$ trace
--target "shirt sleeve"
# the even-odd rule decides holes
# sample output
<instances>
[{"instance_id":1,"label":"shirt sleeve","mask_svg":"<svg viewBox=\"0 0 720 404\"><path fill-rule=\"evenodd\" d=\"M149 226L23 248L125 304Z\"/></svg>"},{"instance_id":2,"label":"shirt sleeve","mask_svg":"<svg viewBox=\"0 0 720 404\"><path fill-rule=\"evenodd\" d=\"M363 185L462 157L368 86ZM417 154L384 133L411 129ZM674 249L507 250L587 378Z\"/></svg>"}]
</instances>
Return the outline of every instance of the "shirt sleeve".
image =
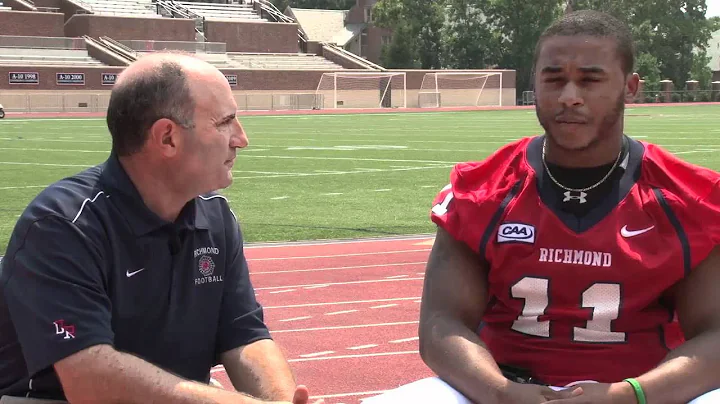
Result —
<instances>
[{"instance_id":1,"label":"shirt sleeve","mask_svg":"<svg viewBox=\"0 0 720 404\"><path fill-rule=\"evenodd\" d=\"M18 248L3 260L3 271L9 271L6 283L2 287L2 292L31 376L62 359L91 346L101 344L113 344L114 336L111 325L111 303L106 291L101 251L89 236L72 223L62 218L50 216L30 224Z\"/></svg>"},{"instance_id":2,"label":"shirt sleeve","mask_svg":"<svg viewBox=\"0 0 720 404\"><path fill-rule=\"evenodd\" d=\"M508 193L513 185L512 179L507 176L497 176L493 178L494 172L488 163L457 164L450 173L450 183L439 192L433 201L430 216L431 221L449 233L453 238L464 243L474 251L482 254L482 242L488 227L492 225L492 218L496 214L502 200Z\"/></svg>"},{"instance_id":3,"label":"shirt sleeve","mask_svg":"<svg viewBox=\"0 0 720 404\"><path fill-rule=\"evenodd\" d=\"M241 231L237 222L233 220L234 226L232 233L231 242L233 246L234 258L226 270L226 276L223 295L216 349L216 356L231 349L246 345L258 340L271 338L269 331L264 322L264 316L261 304L256 300L254 290L250 279L247 261L244 254Z\"/></svg>"}]
</instances>

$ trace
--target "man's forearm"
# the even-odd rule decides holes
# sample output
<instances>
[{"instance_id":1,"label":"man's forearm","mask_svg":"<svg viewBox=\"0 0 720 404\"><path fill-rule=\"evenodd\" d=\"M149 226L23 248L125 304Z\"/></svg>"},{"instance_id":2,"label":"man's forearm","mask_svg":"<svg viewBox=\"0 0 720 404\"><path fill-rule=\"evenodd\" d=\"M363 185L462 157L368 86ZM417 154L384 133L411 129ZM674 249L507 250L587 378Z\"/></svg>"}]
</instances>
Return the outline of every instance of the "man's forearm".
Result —
<instances>
[{"instance_id":1,"label":"man's forearm","mask_svg":"<svg viewBox=\"0 0 720 404\"><path fill-rule=\"evenodd\" d=\"M442 379L473 401L478 402L493 404L501 401L501 392L508 386L509 382L503 375L493 357L476 333L458 321L440 317L426 321L425 330L421 330L420 349L421 356L427 365Z\"/></svg>"},{"instance_id":2,"label":"man's forearm","mask_svg":"<svg viewBox=\"0 0 720 404\"><path fill-rule=\"evenodd\" d=\"M720 388L720 329L698 335L670 352L663 362L656 368L637 378L644 390L648 402L660 404L667 403L686 403L705 392Z\"/></svg>"},{"instance_id":3,"label":"man's forearm","mask_svg":"<svg viewBox=\"0 0 720 404\"><path fill-rule=\"evenodd\" d=\"M286 359L275 342L269 339L261 340L240 348L232 350L222 355L222 361L235 388L239 391L245 392L259 398L269 400L292 401L296 386L295 379Z\"/></svg>"},{"instance_id":4,"label":"man's forearm","mask_svg":"<svg viewBox=\"0 0 720 404\"><path fill-rule=\"evenodd\" d=\"M135 356L119 352L108 346L97 346L89 349L59 366L58 372L68 400L73 403L92 403L96 402L132 404L132 403L169 402L181 404L219 403L248 404L258 404L259 400L238 393L214 388L204 384L186 380L169 373ZM67 369L74 366L75 370Z\"/></svg>"}]
</instances>

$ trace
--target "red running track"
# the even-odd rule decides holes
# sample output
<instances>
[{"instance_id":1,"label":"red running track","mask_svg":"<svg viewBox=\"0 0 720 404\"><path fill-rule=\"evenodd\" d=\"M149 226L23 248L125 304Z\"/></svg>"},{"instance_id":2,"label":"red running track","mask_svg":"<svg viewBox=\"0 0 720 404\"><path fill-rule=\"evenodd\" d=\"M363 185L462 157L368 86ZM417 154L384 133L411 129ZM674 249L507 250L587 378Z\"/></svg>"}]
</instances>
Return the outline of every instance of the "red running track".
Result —
<instances>
[{"instance_id":1,"label":"red running track","mask_svg":"<svg viewBox=\"0 0 720 404\"><path fill-rule=\"evenodd\" d=\"M348 242L247 246L245 251L258 300L263 304L267 323L273 336L288 358L299 383L307 385L313 398L324 398L327 404L360 403L362 399L433 374L419 358L417 332L419 310L425 264L431 247L432 237L426 236L413 238L361 240ZM233 388L222 368L213 369L213 377L226 388Z\"/></svg>"}]
</instances>

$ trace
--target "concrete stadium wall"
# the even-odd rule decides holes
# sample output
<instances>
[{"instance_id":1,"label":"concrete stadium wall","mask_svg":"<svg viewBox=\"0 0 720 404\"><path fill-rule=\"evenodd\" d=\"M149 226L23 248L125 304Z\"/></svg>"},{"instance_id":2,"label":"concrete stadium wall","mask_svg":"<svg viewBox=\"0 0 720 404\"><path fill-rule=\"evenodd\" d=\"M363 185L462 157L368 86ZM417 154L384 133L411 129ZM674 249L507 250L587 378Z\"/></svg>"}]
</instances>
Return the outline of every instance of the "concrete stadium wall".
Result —
<instances>
[{"instance_id":1,"label":"concrete stadium wall","mask_svg":"<svg viewBox=\"0 0 720 404\"><path fill-rule=\"evenodd\" d=\"M55 67L29 67L0 67L0 101L9 111L28 112L101 112L105 110L111 86L102 84L102 73L121 73L122 67L63 68ZM320 101L323 108L333 108L332 82L320 94L324 96L319 100L314 97L324 71L302 70L240 70L222 69L225 75L236 76L237 84L232 86L239 109L248 110L311 109ZM446 89L442 91L440 106L473 105L477 99L477 105L498 105L500 80L496 77L486 81L482 94L478 90L476 81L468 88ZM337 100L342 102L341 108L367 108L379 106L380 97L379 82L370 80L364 85L362 80L346 80L339 87ZM409 108L428 106L427 97L419 94L423 78L428 71L406 71L407 89L403 90L401 81L393 82L391 89L392 107L402 106L403 92ZM515 71L503 70L502 105L515 105ZM34 72L39 74L39 84L7 84L10 72ZM85 85L60 85L56 83L56 73L85 73ZM427 101L421 105L423 99Z\"/></svg>"},{"instance_id":2,"label":"concrete stadium wall","mask_svg":"<svg viewBox=\"0 0 720 404\"><path fill-rule=\"evenodd\" d=\"M188 19L177 19L158 17L123 17L80 14L75 14L70 17L65 24L65 31L64 36L71 37L79 37L86 35L93 37L108 36L116 40L151 39L158 41L195 41L195 21Z\"/></svg>"},{"instance_id":3,"label":"concrete stadium wall","mask_svg":"<svg viewBox=\"0 0 720 404\"><path fill-rule=\"evenodd\" d=\"M64 16L60 13L32 12L27 11L0 11L0 35L17 36L35 36L58 37L64 36L64 32L63 28L64 22Z\"/></svg>"},{"instance_id":4,"label":"concrete stadium wall","mask_svg":"<svg viewBox=\"0 0 720 404\"><path fill-rule=\"evenodd\" d=\"M225 42L227 52L251 52L274 53L298 53L299 49L297 33L298 25L294 23L262 22L246 21L241 22L224 20L206 19L204 23L204 34L208 42ZM160 39L149 36L145 38Z\"/></svg>"}]
</instances>

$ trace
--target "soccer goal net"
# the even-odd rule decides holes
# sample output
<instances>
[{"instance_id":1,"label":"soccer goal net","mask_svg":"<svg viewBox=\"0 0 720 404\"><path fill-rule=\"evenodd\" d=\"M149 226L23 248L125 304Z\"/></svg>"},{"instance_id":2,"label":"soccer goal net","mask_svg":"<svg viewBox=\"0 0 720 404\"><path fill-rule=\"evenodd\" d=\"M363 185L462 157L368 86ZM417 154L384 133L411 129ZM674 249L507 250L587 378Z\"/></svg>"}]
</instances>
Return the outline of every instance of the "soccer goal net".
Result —
<instances>
[{"instance_id":1,"label":"soccer goal net","mask_svg":"<svg viewBox=\"0 0 720 404\"><path fill-rule=\"evenodd\" d=\"M397 73L377 72L334 72L332 73L324 73L321 78L316 90L316 105L318 109L333 108L355 108L359 109L380 108L406 108L406 76L404 72Z\"/></svg>"},{"instance_id":2,"label":"soccer goal net","mask_svg":"<svg viewBox=\"0 0 720 404\"><path fill-rule=\"evenodd\" d=\"M434 72L425 74L418 95L418 102L420 108L491 106L502 106L502 72Z\"/></svg>"}]
</instances>

